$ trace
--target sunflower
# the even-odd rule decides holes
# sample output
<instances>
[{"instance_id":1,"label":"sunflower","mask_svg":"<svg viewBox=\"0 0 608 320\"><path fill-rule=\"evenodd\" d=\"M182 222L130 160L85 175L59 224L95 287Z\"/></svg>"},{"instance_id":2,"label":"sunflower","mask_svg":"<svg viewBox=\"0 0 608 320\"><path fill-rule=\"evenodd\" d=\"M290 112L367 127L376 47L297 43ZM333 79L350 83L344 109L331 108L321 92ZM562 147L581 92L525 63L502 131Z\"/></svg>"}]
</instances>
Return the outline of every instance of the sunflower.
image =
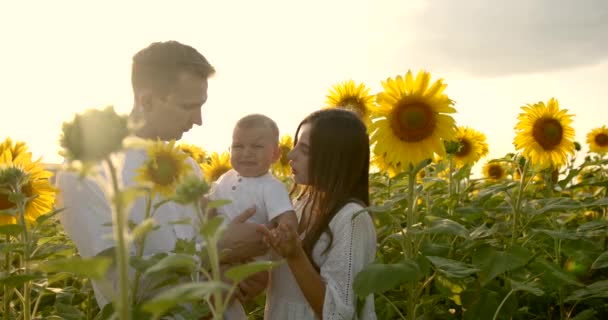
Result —
<instances>
[{"instance_id":1,"label":"sunflower","mask_svg":"<svg viewBox=\"0 0 608 320\"><path fill-rule=\"evenodd\" d=\"M467 127L458 127L456 133L456 140L460 146L459 150L454 153L454 160L457 166L462 166L466 164L474 164L482 157L486 156L489 152L488 145L486 142L486 136L482 133Z\"/></svg>"},{"instance_id":2,"label":"sunflower","mask_svg":"<svg viewBox=\"0 0 608 320\"><path fill-rule=\"evenodd\" d=\"M374 111L374 122L370 125L371 141L373 145L374 154L386 154L385 161L390 164L400 163L406 168L410 165L416 165L426 159L433 158L435 153L445 155L443 140L453 140L455 135L455 122L453 118L445 113L454 113L455 109L451 107L453 103L443 92L446 86L441 79L430 85L430 73L420 71L414 80L411 71L408 71L404 78L400 76L382 83L384 91L377 96L378 105Z\"/></svg>"},{"instance_id":3,"label":"sunflower","mask_svg":"<svg viewBox=\"0 0 608 320\"><path fill-rule=\"evenodd\" d=\"M206 162L206 158L207 156L205 151L201 148L195 145L183 143L179 145L179 149L183 152L185 153L193 159L200 165Z\"/></svg>"},{"instance_id":4,"label":"sunflower","mask_svg":"<svg viewBox=\"0 0 608 320\"><path fill-rule=\"evenodd\" d=\"M292 150L293 146L293 138L289 135L285 135L280 139L279 146L280 152L281 154L279 160L273 164L273 170L277 175L282 176L289 176L291 172L291 168L289 164L288 153Z\"/></svg>"},{"instance_id":5,"label":"sunflower","mask_svg":"<svg viewBox=\"0 0 608 320\"><path fill-rule=\"evenodd\" d=\"M507 174L507 170L504 164L500 162L489 162L484 165L484 166L482 170L485 177L490 180L495 181L501 180L505 178Z\"/></svg>"},{"instance_id":6,"label":"sunflower","mask_svg":"<svg viewBox=\"0 0 608 320\"><path fill-rule=\"evenodd\" d=\"M227 152L223 152L221 155L215 152L213 152L210 157L210 163L202 165L203 170L206 181L210 184L218 179L219 177L232 168L230 162L230 154Z\"/></svg>"},{"instance_id":7,"label":"sunflower","mask_svg":"<svg viewBox=\"0 0 608 320\"><path fill-rule=\"evenodd\" d=\"M27 146L22 142L17 142L13 145L8 138L0 148L0 166L5 173L7 169L18 169L26 179L21 185L21 192L26 196L31 199L26 205L24 214L27 223L33 223L40 216L50 212L53 208L57 191L51 184L49 180L53 175L51 171L46 171L41 163L41 159L32 162L31 153L27 151ZM8 200L8 195L4 194L0 194L0 210L5 210L16 209L16 204ZM17 223L15 217L8 215L0 214L0 225Z\"/></svg>"},{"instance_id":8,"label":"sunflower","mask_svg":"<svg viewBox=\"0 0 608 320\"><path fill-rule=\"evenodd\" d=\"M353 80L349 80L335 85L330 89L330 93L327 97L325 108L340 108L349 110L357 113L366 124L369 124L369 118L373 104L374 96L369 94L370 90L363 83L357 84Z\"/></svg>"},{"instance_id":9,"label":"sunflower","mask_svg":"<svg viewBox=\"0 0 608 320\"><path fill-rule=\"evenodd\" d=\"M7 137L5 141L4 142L0 144L0 155L4 153L6 151L10 152L11 157L14 158L23 153L27 152L27 147L24 142L20 142L18 141L13 144L13 143L10 137Z\"/></svg>"},{"instance_id":10,"label":"sunflower","mask_svg":"<svg viewBox=\"0 0 608 320\"><path fill-rule=\"evenodd\" d=\"M514 140L516 150L523 149L523 155L539 168L543 169L550 166L557 168L566 163L568 154L574 154L574 129L570 126L572 115L566 114L567 110L560 110L557 99L551 98L546 105L542 102L521 107L525 111L518 116L519 121L515 127L517 134Z\"/></svg>"},{"instance_id":11,"label":"sunflower","mask_svg":"<svg viewBox=\"0 0 608 320\"><path fill-rule=\"evenodd\" d=\"M145 184L151 185L152 193L158 193L166 197L172 196L176 187L183 177L193 169L187 162L188 155L179 151L179 148L175 146L175 141L173 140L167 143L159 140L155 142L151 142L147 150L148 158L141 167L137 169L137 175L135 181Z\"/></svg>"},{"instance_id":12,"label":"sunflower","mask_svg":"<svg viewBox=\"0 0 608 320\"><path fill-rule=\"evenodd\" d=\"M384 155L376 155L374 154L371 159L371 163L370 164L377 168L380 172L384 172L388 173L389 178L394 178L395 176L403 171L403 169L399 162L395 165L387 163Z\"/></svg>"},{"instance_id":13,"label":"sunflower","mask_svg":"<svg viewBox=\"0 0 608 320\"><path fill-rule=\"evenodd\" d=\"M587 134L587 140L586 140L589 145L590 151L601 154L608 152L608 128L605 126L601 126L603 127L596 128Z\"/></svg>"}]
</instances>

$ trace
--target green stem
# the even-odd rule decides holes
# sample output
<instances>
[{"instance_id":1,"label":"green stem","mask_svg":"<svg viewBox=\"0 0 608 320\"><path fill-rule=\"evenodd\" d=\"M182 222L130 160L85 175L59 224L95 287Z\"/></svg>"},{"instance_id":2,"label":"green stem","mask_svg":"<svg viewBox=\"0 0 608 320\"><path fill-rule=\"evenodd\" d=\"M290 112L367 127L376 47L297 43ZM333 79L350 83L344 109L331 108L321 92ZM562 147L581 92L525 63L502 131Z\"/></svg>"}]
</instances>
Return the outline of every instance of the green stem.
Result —
<instances>
[{"instance_id":1,"label":"green stem","mask_svg":"<svg viewBox=\"0 0 608 320\"><path fill-rule=\"evenodd\" d=\"M526 185L526 175L529 161L526 161L522 170L520 183L515 201L515 204L513 212L512 231L511 247L515 244L518 237L518 231L519 217L520 213L523 194L524 188L525 183Z\"/></svg>"},{"instance_id":2,"label":"green stem","mask_svg":"<svg viewBox=\"0 0 608 320\"><path fill-rule=\"evenodd\" d=\"M128 246L126 238L127 225L124 210L123 200L119 190L118 181L116 170L111 160L107 157L106 161L110 171L114 193L114 207L113 214L114 236L117 242L116 255L117 264L119 279L119 294L117 306L118 316L119 320L130 320L129 289L128 262L129 258Z\"/></svg>"},{"instance_id":3,"label":"green stem","mask_svg":"<svg viewBox=\"0 0 608 320\"><path fill-rule=\"evenodd\" d=\"M454 183L453 173L454 169L453 159L453 155L448 155L449 170L448 191L448 197L449 201L448 214L450 216L452 216L454 211L454 207L451 203L453 195Z\"/></svg>"},{"instance_id":4,"label":"green stem","mask_svg":"<svg viewBox=\"0 0 608 320\"><path fill-rule=\"evenodd\" d=\"M385 299L394 309L397 313L401 319L406 319L406 318L401 312L397 306L387 297L382 293L378 293L381 297Z\"/></svg>"},{"instance_id":5,"label":"green stem","mask_svg":"<svg viewBox=\"0 0 608 320\"><path fill-rule=\"evenodd\" d=\"M18 207L19 211L19 218L22 225L23 258L21 262L23 266L23 271L26 276L29 274L29 238L27 224L25 217L25 201L19 201ZM26 281L23 285L23 294L24 298L23 303L23 308L22 312L24 320L31 320L31 298L30 293L31 285L31 281Z\"/></svg>"},{"instance_id":6,"label":"green stem","mask_svg":"<svg viewBox=\"0 0 608 320\"><path fill-rule=\"evenodd\" d=\"M207 240L209 245L208 249L209 257L211 265L212 277L214 281L221 281L221 274L219 260L219 256L217 250L217 242L215 237L211 237ZM216 291L213 295L214 297L214 319L219 320L223 319L224 307L223 298L221 293Z\"/></svg>"},{"instance_id":7,"label":"green stem","mask_svg":"<svg viewBox=\"0 0 608 320\"><path fill-rule=\"evenodd\" d=\"M217 235L213 235L209 236L204 236L204 240L207 245L207 252L211 269L211 280L222 282L221 275L219 254L217 248L218 242ZM225 307L224 301L221 292L213 292L213 306L210 305L213 316L213 319L222 320ZM208 222L208 218L205 212L205 209L202 209L198 203L194 203L195 209L201 221L201 229ZM205 260L201 253L201 262Z\"/></svg>"},{"instance_id":8,"label":"green stem","mask_svg":"<svg viewBox=\"0 0 608 320\"><path fill-rule=\"evenodd\" d=\"M496 320L499 314L499 312L507 300L510 296L510 295L514 293L514 290L510 290L509 292L501 302L496 311L495 312L494 317L493 315L493 320ZM523 177L523 174L522 175Z\"/></svg>"},{"instance_id":9,"label":"green stem","mask_svg":"<svg viewBox=\"0 0 608 320\"><path fill-rule=\"evenodd\" d=\"M139 287L140 279L142 275L141 271L138 269L135 273L133 286L133 290L131 298L132 302L132 306L137 304L138 291ZM144 250L147 237L147 233L144 233L141 238L142 239L137 240L137 244L136 253L137 258L142 258ZM153 194L149 194L146 200L146 204L144 221L151 217L151 208L152 200L154 196Z\"/></svg>"},{"instance_id":10,"label":"green stem","mask_svg":"<svg viewBox=\"0 0 608 320\"><path fill-rule=\"evenodd\" d=\"M3 319L5 320L9 320L10 318L10 301L11 291L9 287L5 283L4 288L4 310ZM11 271L11 253L9 249L5 254L5 271L7 275L10 275ZM6 235L6 243L9 244L10 242L10 235Z\"/></svg>"},{"instance_id":11,"label":"green stem","mask_svg":"<svg viewBox=\"0 0 608 320\"><path fill-rule=\"evenodd\" d=\"M415 259L414 244L415 240L415 236L413 232L413 227L415 223L415 212L414 212L416 196L415 191L415 183L416 173L411 165L410 168L410 172L408 175L408 200L407 223L406 244L406 258ZM407 303L407 318L410 320L416 320L416 310L417 301L416 296L415 283L410 282L405 286L409 296Z\"/></svg>"}]
</instances>

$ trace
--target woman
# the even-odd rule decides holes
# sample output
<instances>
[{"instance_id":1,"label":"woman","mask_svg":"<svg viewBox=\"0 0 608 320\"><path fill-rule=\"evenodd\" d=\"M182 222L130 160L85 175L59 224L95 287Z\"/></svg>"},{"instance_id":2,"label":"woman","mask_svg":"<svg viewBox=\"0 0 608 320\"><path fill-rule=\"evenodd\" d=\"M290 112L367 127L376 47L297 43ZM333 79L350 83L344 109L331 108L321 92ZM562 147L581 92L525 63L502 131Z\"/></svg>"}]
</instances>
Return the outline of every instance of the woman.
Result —
<instances>
[{"instance_id":1,"label":"woman","mask_svg":"<svg viewBox=\"0 0 608 320\"><path fill-rule=\"evenodd\" d=\"M288 156L296 185L293 192L297 193L295 207L300 218L298 231L287 226L271 230L264 229L266 242L288 262L272 270L264 319L375 319L373 296L369 296L359 302L364 305L357 307L357 298L353 290L353 284L356 274L375 259L376 237L373 223L369 215L361 210L369 204L369 141L365 125L353 112L337 109L326 109L312 113L301 122L296 132L295 146ZM357 309L363 310L357 315Z\"/></svg>"}]
</instances>

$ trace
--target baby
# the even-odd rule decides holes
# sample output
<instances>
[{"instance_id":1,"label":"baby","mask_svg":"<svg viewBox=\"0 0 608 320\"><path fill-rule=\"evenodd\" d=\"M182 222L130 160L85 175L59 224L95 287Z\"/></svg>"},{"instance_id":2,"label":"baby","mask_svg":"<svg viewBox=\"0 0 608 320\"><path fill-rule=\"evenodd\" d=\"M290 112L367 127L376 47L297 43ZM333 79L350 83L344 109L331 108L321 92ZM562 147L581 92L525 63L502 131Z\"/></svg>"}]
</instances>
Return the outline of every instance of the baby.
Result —
<instances>
[{"instance_id":1,"label":"baby","mask_svg":"<svg viewBox=\"0 0 608 320\"><path fill-rule=\"evenodd\" d=\"M279 148L279 131L275 122L268 117L260 114L251 114L242 118L237 122L233 131L232 142L230 150L232 169L221 176L213 186L209 195L210 200L228 199L232 202L217 209L217 214L222 215L227 223L247 209L255 205L256 211L249 221L260 224L264 224L271 228L289 223L294 231L298 223L288 192L284 184L273 176L269 170L272 164L279 159L281 152ZM236 300L229 307L224 316L228 319L234 319L245 318L241 305ZM242 312L242 317L236 316Z\"/></svg>"}]
</instances>

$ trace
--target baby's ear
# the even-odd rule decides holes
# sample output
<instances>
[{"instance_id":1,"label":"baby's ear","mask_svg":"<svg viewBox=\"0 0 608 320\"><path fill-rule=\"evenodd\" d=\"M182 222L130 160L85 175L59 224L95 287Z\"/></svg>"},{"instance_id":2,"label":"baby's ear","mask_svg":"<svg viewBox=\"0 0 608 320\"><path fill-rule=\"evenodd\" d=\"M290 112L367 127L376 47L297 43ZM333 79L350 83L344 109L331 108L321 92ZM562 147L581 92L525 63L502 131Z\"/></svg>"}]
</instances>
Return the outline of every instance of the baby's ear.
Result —
<instances>
[{"instance_id":1,"label":"baby's ear","mask_svg":"<svg viewBox=\"0 0 608 320\"><path fill-rule=\"evenodd\" d=\"M275 146L273 152L273 162L275 162L279 160L281 156L281 150L278 144L276 145Z\"/></svg>"}]
</instances>

